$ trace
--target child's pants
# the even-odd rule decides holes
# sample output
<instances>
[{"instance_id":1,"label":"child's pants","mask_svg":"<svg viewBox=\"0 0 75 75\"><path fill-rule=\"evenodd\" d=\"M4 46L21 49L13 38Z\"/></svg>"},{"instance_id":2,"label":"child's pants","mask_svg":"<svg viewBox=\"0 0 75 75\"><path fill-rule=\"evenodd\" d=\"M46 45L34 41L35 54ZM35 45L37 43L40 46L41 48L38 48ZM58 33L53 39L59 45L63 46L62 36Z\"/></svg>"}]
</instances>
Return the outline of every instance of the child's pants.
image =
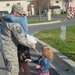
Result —
<instances>
[{"instance_id":1,"label":"child's pants","mask_svg":"<svg viewBox=\"0 0 75 75\"><path fill-rule=\"evenodd\" d=\"M44 74L43 74L39 71L38 70L38 75L50 75L49 72Z\"/></svg>"}]
</instances>

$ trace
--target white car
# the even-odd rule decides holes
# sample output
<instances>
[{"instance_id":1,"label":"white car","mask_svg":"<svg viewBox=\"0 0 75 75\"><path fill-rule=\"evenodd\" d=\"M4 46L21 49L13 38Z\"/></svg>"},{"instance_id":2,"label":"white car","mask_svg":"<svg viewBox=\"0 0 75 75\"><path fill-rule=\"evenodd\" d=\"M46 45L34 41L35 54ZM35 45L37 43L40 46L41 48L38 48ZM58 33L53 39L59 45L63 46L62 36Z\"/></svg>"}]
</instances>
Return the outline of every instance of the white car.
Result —
<instances>
[{"instance_id":1,"label":"white car","mask_svg":"<svg viewBox=\"0 0 75 75\"><path fill-rule=\"evenodd\" d=\"M7 14L8 14L8 11L4 10L2 10L1 12L0 10L0 14L4 14L2 13Z\"/></svg>"}]
</instances>

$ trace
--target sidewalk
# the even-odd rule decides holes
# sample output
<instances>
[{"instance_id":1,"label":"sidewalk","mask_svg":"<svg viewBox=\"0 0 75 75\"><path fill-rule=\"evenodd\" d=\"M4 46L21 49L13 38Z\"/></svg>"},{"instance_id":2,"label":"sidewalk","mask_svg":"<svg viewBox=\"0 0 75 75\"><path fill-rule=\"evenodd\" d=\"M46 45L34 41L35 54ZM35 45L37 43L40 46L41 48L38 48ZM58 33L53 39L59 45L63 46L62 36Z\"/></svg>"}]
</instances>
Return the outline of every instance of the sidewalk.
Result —
<instances>
[{"instance_id":1,"label":"sidewalk","mask_svg":"<svg viewBox=\"0 0 75 75\"><path fill-rule=\"evenodd\" d=\"M49 24L57 23L61 22L59 19L58 21L46 22L40 23L28 24L30 26L40 25Z\"/></svg>"}]
</instances>

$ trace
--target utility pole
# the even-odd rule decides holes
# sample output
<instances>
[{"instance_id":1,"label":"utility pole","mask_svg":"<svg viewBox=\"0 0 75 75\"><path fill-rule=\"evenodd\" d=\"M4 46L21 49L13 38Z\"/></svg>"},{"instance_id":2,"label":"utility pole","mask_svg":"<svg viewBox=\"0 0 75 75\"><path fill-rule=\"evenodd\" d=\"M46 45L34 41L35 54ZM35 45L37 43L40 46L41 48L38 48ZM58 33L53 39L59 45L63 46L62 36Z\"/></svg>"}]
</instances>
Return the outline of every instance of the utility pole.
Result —
<instances>
[{"instance_id":1,"label":"utility pole","mask_svg":"<svg viewBox=\"0 0 75 75\"><path fill-rule=\"evenodd\" d=\"M48 7L47 18L49 20L51 20L51 11L50 4L50 0L48 0Z\"/></svg>"}]
</instances>

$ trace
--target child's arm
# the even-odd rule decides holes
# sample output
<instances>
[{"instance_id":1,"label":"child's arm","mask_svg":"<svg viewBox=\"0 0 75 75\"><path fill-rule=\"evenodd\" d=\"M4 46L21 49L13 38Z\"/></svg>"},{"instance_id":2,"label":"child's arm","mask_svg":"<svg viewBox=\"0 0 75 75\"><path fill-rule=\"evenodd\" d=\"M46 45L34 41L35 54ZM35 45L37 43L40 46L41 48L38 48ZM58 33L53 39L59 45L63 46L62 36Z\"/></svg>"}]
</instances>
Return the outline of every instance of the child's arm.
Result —
<instances>
[{"instance_id":1,"label":"child's arm","mask_svg":"<svg viewBox=\"0 0 75 75\"><path fill-rule=\"evenodd\" d=\"M7 22L8 21L12 22L13 21L13 17L15 17L10 14L2 14L1 13L0 18L4 18Z\"/></svg>"},{"instance_id":2,"label":"child's arm","mask_svg":"<svg viewBox=\"0 0 75 75\"><path fill-rule=\"evenodd\" d=\"M38 60L36 60L26 59L25 62L28 62L37 63L35 67L36 69L36 70L41 68L40 64L39 66L38 64Z\"/></svg>"},{"instance_id":3,"label":"child's arm","mask_svg":"<svg viewBox=\"0 0 75 75\"><path fill-rule=\"evenodd\" d=\"M4 14L0 14L0 18L4 17L6 15Z\"/></svg>"},{"instance_id":4,"label":"child's arm","mask_svg":"<svg viewBox=\"0 0 75 75\"><path fill-rule=\"evenodd\" d=\"M2 16L6 21L11 22L18 23L24 20L23 17L19 17L15 16L12 14L2 14Z\"/></svg>"},{"instance_id":5,"label":"child's arm","mask_svg":"<svg viewBox=\"0 0 75 75\"><path fill-rule=\"evenodd\" d=\"M4 19L8 21L12 22L12 18L11 14L2 14Z\"/></svg>"},{"instance_id":6,"label":"child's arm","mask_svg":"<svg viewBox=\"0 0 75 75\"><path fill-rule=\"evenodd\" d=\"M26 59L25 62L37 63L38 63L38 60L28 59Z\"/></svg>"},{"instance_id":7,"label":"child's arm","mask_svg":"<svg viewBox=\"0 0 75 75\"><path fill-rule=\"evenodd\" d=\"M31 62L33 60L29 59L26 59L25 62Z\"/></svg>"}]
</instances>

